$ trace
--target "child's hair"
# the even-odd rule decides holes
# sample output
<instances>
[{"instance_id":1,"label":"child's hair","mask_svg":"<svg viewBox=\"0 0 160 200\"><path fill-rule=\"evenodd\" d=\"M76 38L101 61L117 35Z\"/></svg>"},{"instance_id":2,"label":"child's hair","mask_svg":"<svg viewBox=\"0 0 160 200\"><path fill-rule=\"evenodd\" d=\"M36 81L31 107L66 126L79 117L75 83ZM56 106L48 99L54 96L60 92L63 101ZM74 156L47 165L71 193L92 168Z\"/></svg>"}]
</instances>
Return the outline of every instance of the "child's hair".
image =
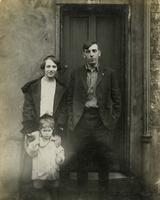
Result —
<instances>
[{"instance_id":1,"label":"child's hair","mask_svg":"<svg viewBox=\"0 0 160 200\"><path fill-rule=\"evenodd\" d=\"M55 123L53 117L48 114L44 114L44 115L40 117L39 124L39 129L40 129L47 126L47 127L51 127L53 130L54 128Z\"/></svg>"}]
</instances>

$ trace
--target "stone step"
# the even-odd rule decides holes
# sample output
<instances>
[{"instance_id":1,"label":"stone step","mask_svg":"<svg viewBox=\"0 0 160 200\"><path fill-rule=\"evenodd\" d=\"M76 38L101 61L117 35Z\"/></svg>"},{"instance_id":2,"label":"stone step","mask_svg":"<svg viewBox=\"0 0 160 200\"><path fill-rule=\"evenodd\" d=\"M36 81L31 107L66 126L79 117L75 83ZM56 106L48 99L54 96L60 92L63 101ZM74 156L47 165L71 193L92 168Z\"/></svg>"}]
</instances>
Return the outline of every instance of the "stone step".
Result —
<instances>
[{"instance_id":1,"label":"stone step","mask_svg":"<svg viewBox=\"0 0 160 200\"><path fill-rule=\"evenodd\" d=\"M110 197L106 200L141 200L141 187L138 181L135 177L130 177L118 172L111 172L109 175L109 187L107 193ZM77 175L75 172L71 172L68 180L67 181L67 185L60 187L60 196L59 200L77 200L78 191L77 182ZM99 198L100 193L98 189L98 173L96 172L89 172L88 175L88 200L101 200L103 199ZM32 184L29 184L24 187L22 191L22 198L19 199L17 195L9 194L0 194L0 200L31 200L30 198L26 198L26 195L30 195L32 192ZM143 200L147 200L149 199L145 199Z\"/></svg>"},{"instance_id":2,"label":"stone step","mask_svg":"<svg viewBox=\"0 0 160 200\"><path fill-rule=\"evenodd\" d=\"M111 172L109 175L109 187L108 192L113 195L124 194L132 194L136 195L140 193L141 191L141 186L138 180L135 179L137 178L127 176L121 173L117 172ZM98 190L98 173L94 172L89 172L88 175L88 191L93 192L97 192ZM67 180L66 189L69 191L75 192L78 190L77 181L77 173L73 172L69 174L71 175L70 176L68 182Z\"/></svg>"},{"instance_id":3,"label":"stone step","mask_svg":"<svg viewBox=\"0 0 160 200\"><path fill-rule=\"evenodd\" d=\"M109 178L110 180L115 179L126 179L127 177L127 176L120 172L110 172L109 174ZM98 180L98 173L96 172L88 172L88 180ZM70 179L75 180L77 179L77 173L75 172L70 172Z\"/></svg>"}]
</instances>

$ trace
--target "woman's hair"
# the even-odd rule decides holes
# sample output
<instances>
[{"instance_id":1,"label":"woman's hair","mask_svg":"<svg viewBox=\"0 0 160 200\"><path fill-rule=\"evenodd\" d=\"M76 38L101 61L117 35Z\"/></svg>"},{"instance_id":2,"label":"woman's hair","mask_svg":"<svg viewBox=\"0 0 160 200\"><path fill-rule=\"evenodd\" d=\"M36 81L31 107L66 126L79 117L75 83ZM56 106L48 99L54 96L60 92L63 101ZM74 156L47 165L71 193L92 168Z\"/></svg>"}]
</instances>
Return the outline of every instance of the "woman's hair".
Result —
<instances>
[{"instance_id":1,"label":"woman's hair","mask_svg":"<svg viewBox=\"0 0 160 200\"><path fill-rule=\"evenodd\" d=\"M53 129L54 129L55 123L53 117L47 114L44 114L44 115L40 117L39 124L39 129L40 129L44 127L49 127Z\"/></svg>"},{"instance_id":2,"label":"woman's hair","mask_svg":"<svg viewBox=\"0 0 160 200\"><path fill-rule=\"evenodd\" d=\"M43 71L44 70L46 62L46 60L50 59L51 60L57 65L57 69L60 70L60 64L58 60L56 59L54 55L49 55L44 58L42 63L40 67Z\"/></svg>"}]
</instances>

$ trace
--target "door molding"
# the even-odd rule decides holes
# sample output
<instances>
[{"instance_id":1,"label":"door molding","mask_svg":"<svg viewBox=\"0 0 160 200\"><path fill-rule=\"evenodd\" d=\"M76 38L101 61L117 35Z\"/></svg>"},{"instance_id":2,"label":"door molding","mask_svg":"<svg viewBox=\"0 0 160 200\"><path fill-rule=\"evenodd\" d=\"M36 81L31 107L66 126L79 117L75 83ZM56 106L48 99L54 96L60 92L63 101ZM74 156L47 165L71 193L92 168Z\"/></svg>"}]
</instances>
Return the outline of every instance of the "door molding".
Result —
<instances>
[{"instance_id":1,"label":"door molding","mask_svg":"<svg viewBox=\"0 0 160 200\"><path fill-rule=\"evenodd\" d=\"M125 142L123 148L123 156L122 156L125 162L123 162L121 161L120 165L122 168L120 169L126 173L129 171L130 155L130 148L129 144L130 139L129 128L130 124L128 123L130 115L130 112L129 105L127 105L127 112L124 117L126 118L122 118L125 120L124 126L125 126L122 133L124 133L123 136L123 138ZM112 15L114 11L115 13L120 12L118 11L123 12L122 19L123 22L125 27L125 31L124 32L125 36L123 39L124 42L122 43L128 44L128 24L125 26L126 23L130 23L130 20L128 20L128 10L129 10L127 5L116 5L116 7L109 5L110 6L106 6L107 11L112 13ZM127 72L127 76L125 76L125 81L126 83L129 82L130 84L130 77L128 74L130 74L130 64L128 59L130 46L122 45L121 48L125 50L122 50L122 52L125 52L121 55L124 56L125 53L124 61L124 71L128 71ZM125 94L124 98L126 103L129 104L130 100L130 93L130 88L128 88L128 84L126 84L125 85L124 92L125 90L124 96ZM61 17L62 11L68 8L71 9L69 8L73 9L73 5L64 5L62 6L58 5L59 15ZM95 9L101 9L101 7L104 8L104 5L98 5L100 6L95 6ZM76 6L83 11L84 11L84 8L78 5ZM60 48L57 54L58 55L60 55L61 48ZM62 31L60 27L60 36L62 35ZM61 20L59 21L62 21L62 17ZM74 11L76 9L75 7ZM71 12L69 11L68 11L69 13ZM62 27L62 26L63 25L59 26ZM124 40L125 38L125 42Z\"/></svg>"},{"instance_id":2,"label":"door molding","mask_svg":"<svg viewBox=\"0 0 160 200\"><path fill-rule=\"evenodd\" d=\"M142 175L145 188L146 191L150 191L151 187L151 147L152 137L150 127L150 109L151 105L150 94L150 84L151 86L150 79L150 29L150 25L151 5L151 0L144 0L144 63L143 67L144 73L143 83L144 87L144 97L143 95L144 101L144 105L143 109L144 115L144 119L143 123L144 123L143 133L141 137L142 147Z\"/></svg>"},{"instance_id":3,"label":"door molding","mask_svg":"<svg viewBox=\"0 0 160 200\"><path fill-rule=\"evenodd\" d=\"M100 4L98 5L103 4L124 4L122 5L126 4L129 4L129 0L77 0L79 1L75 0L56 0L56 3L57 5L62 4Z\"/></svg>"},{"instance_id":4,"label":"door molding","mask_svg":"<svg viewBox=\"0 0 160 200\"><path fill-rule=\"evenodd\" d=\"M61 29L60 31L61 27L60 20L61 20L60 11L61 7L60 5L56 5L56 9L54 10L56 10L55 25L55 55L58 60L60 59L60 45L61 47L60 43Z\"/></svg>"}]
</instances>

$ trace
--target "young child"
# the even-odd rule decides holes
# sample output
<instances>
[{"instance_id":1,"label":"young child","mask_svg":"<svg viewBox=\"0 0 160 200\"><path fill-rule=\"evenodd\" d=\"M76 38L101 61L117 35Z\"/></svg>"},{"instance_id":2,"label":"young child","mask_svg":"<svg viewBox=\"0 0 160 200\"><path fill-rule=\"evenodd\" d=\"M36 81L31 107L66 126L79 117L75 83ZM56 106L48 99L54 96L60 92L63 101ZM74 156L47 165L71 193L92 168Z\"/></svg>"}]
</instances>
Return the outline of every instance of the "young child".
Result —
<instances>
[{"instance_id":1,"label":"young child","mask_svg":"<svg viewBox=\"0 0 160 200\"><path fill-rule=\"evenodd\" d=\"M55 135L54 134L54 122L53 117L50 116L46 114L40 118L39 129L39 131L34 132L25 137L25 147L26 151L31 158L32 156L32 173L33 187L36 189L43 189L46 184L51 183L56 187L58 185L59 173L60 166L64 161L65 157L64 154L64 150L57 140L57 136Z\"/></svg>"}]
</instances>

